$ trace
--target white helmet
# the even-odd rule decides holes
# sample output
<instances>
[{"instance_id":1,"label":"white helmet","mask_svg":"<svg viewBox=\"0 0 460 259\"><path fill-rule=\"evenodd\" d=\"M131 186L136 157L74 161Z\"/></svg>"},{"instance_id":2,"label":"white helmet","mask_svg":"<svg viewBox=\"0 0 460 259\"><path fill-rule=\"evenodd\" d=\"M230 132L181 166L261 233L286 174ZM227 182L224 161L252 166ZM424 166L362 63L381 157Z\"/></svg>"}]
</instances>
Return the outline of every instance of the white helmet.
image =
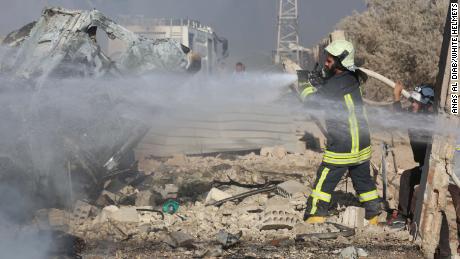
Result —
<instances>
[{"instance_id":1,"label":"white helmet","mask_svg":"<svg viewBox=\"0 0 460 259\"><path fill-rule=\"evenodd\" d=\"M342 65L342 66L351 71L355 71L357 68L354 63L354 57L355 51L352 43L346 40L340 39L339 40L335 40L330 43L325 49L326 52L339 59Z\"/></svg>"}]
</instances>

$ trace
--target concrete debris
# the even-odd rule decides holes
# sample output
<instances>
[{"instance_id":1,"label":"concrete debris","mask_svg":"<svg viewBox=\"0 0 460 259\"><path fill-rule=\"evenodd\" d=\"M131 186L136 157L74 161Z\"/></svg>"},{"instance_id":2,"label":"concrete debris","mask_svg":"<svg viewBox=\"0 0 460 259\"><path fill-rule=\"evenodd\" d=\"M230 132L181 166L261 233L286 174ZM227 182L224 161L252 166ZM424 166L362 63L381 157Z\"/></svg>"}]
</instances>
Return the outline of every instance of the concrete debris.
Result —
<instances>
[{"instance_id":1,"label":"concrete debris","mask_svg":"<svg viewBox=\"0 0 460 259\"><path fill-rule=\"evenodd\" d=\"M353 246L349 246L351 247L344 248L340 253L339 258L342 259L356 259L366 257L368 256L368 254L364 249L360 248L356 248Z\"/></svg>"},{"instance_id":2,"label":"concrete debris","mask_svg":"<svg viewBox=\"0 0 460 259\"><path fill-rule=\"evenodd\" d=\"M231 197L231 195L227 193L216 188L212 188L209 192L205 200L205 203L208 204L212 202L223 200Z\"/></svg>"},{"instance_id":3,"label":"concrete debris","mask_svg":"<svg viewBox=\"0 0 460 259\"><path fill-rule=\"evenodd\" d=\"M194 239L191 235L182 231L175 231L171 233L170 232L169 237L171 239L166 242L173 247L184 247L189 248L193 247Z\"/></svg>"},{"instance_id":4,"label":"concrete debris","mask_svg":"<svg viewBox=\"0 0 460 259\"><path fill-rule=\"evenodd\" d=\"M275 196L275 197L268 199L265 205L265 211L285 211L290 210L290 204L288 199L283 198Z\"/></svg>"},{"instance_id":5,"label":"concrete debris","mask_svg":"<svg viewBox=\"0 0 460 259\"><path fill-rule=\"evenodd\" d=\"M100 224L109 221L115 221L125 223L138 223L140 220L136 207L124 207L118 208L117 206L111 205L110 206L104 207L99 215L94 219L93 224Z\"/></svg>"},{"instance_id":6,"label":"concrete debris","mask_svg":"<svg viewBox=\"0 0 460 259\"><path fill-rule=\"evenodd\" d=\"M152 196L152 192L148 190L144 190L146 191L141 191L136 194L135 206L139 207L142 206L147 206L154 205L151 201Z\"/></svg>"},{"instance_id":7,"label":"concrete debris","mask_svg":"<svg viewBox=\"0 0 460 259\"><path fill-rule=\"evenodd\" d=\"M135 223L139 222L139 216L137 212L136 207L122 207L117 210L115 210L111 213L108 215L108 219L120 222L128 222Z\"/></svg>"},{"instance_id":8,"label":"concrete debris","mask_svg":"<svg viewBox=\"0 0 460 259\"><path fill-rule=\"evenodd\" d=\"M361 248L357 248L358 258L367 257L368 257L368 254L365 250Z\"/></svg>"},{"instance_id":9,"label":"concrete debris","mask_svg":"<svg viewBox=\"0 0 460 259\"><path fill-rule=\"evenodd\" d=\"M18 31L7 36L4 43L13 48L9 54L0 62L1 70L14 73L16 76L28 78L43 78L51 75L56 76L83 75L82 76L98 77L110 74L139 74L154 71L184 72L192 68L196 68L199 58L178 42L174 40L152 40L136 34L117 24L97 10L86 11L82 10L72 10L60 8L46 8L39 19L35 24L28 24ZM112 60L103 53L96 40L96 34L101 30L112 40L117 39L125 42L128 47L120 54L118 59Z\"/></svg>"},{"instance_id":10,"label":"concrete debris","mask_svg":"<svg viewBox=\"0 0 460 259\"><path fill-rule=\"evenodd\" d=\"M303 184L297 181L293 180L289 180L282 183L278 185L278 187L277 192L282 196L286 198L292 198L290 197L301 195L299 196L304 196L307 190L307 187Z\"/></svg>"},{"instance_id":11,"label":"concrete debris","mask_svg":"<svg viewBox=\"0 0 460 259\"><path fill-rule=\"evenodd\" d=\"M179 191L179 188L174 184L166 184L164 190L164 192L162 194L165 199L176 199Z\"/></svg>"},{"instance_id":12,"label":"concrete debris","mask_svg":"<svg viewBox=\"0 0 460 259\"><path fill-rule=\"evenodd\" d=\"M249 204L243 204L239 206L238 207L237 212L238 214L251 213L259 213L263 211L263 207L260 205L256 203L253 203Z\"/></svg>"},{"instance_id":13,"label":"concrete debris","mask_svg":"<svg viewBox=\"0 0 460 259\"><path fill-rule=\"evenodd\" d=\"M95 202L97 206L103 207L111 205L117 204L120 198L119 196L115 194L105 190L103 190L101 194Z\"/></svg>"},{"instance_id":14,"label":"concrete debris","mask_svg":"<svg viewBox=\"0 0 460 259\"><path fill-rule=\"evenodd\" d=\"M345 211L340 214L340 223L348 227L355 228L361 228L365 226L366 225L365 214L365 209L361 207L350 206L345 209Z\"/></svg>"},{"instance_id":15,"label":"concrete debris","mask_svg":"<svg viewBox=\"0 0 460 259\"><path fill-rule=\"evenodd\" d=\"M197 257L202 258L207 258L211 257L212 258L216 257L220 257L222 256L224 252L222 246L220 245L213 245L215 246L211 246L205 249L204 252L198 254Z\"/></svg>"},{"instance_id":16,"label":"concrete debris","mask_svg":"<svg viewBox=\"0 0 460 259\"><path fill-rule=\"evenodd\" d=\"M288 229L292 229L296 224L300 222L299 216L295 214L284 211L279 211L275 210L273 211L265 212L262 217L261 220L261 225L260 230L269 230Z\"/></svg>"},{"instance_id":17,"label":"concrete debris","mask_svg":"<svg viewBox=\"0 0 460 259\"><path fill-rule=\"evenodd\" d=\"M73 224L80 224L90 217L91 214L95 215L97 212L97 208L91 205L90 204L80 200L78 200L75 205L74 208L71 219L73 222Z\"/></svg>"},{"instance_id":18,"label":"concrete debris","mask_svg":"<svg viewBox=\"0 0 460 259\"><path fill-rule=\"evenodd\" d=\"M339 258L342 259L358 259L358 254L356 248L353 246L349 246L351 247L344 248L340 253Z\"/></svg>"},{"instance_id":19,"label":"concrete debris","mask_svg":"<svg viewBox=\"0 0 460 259\"><path fill-rule=\"evenodd\" d=\"M173 253L164 256L173 257L180 255L201 257L220 256L231 256L235 250L241 251L252 248L253 243L261 244L268 249L291 250L300 239L312 245L307 248L309 255L301 254L292 255L296 258L313 258L317 255L329 255L333 253L338 257L342 250L322 252L315 244L326 238L343 247L353 245L366 245L383 242L388 245L397 240L409 245L408 233L394 232L378 226L371 228L363 228L364 216L363 209L358 207L344 207L340 215L333 215L327 220L356 228L354 236L346 236L340 228L332 224L305 224L302 219L303 211L298 209L294 202L305 203L304 192L308 183L303 184L299 180L313 178L315 171L307 167L298 173L301 177L291 177L298 172L280 163L269 164L275 159L259 156L241 156L237 161L210 157L205 158L187 157L187 167L191 172L184 178L183 171L167 166L165 160L159 160L161 165L155 168L150 175L137 183L131 182L132 175L127 179L120 177L105 186L102 197L112 197L114 205L107 205L98 213L92 207L89 214L87 208L92 206L84 202L78 202L82 220L78 225L70 221L69 233L90 241L107 240L117 242L130 239L135 243L156 242L161 241L165 244L159 249ZM255 194L235 202L227 202L218 206L205 206L210 202L222 199L256 189L240 183L244 179L259 171L278 171L283 182L270 191ZM209 171L211 167L223 164L228 164L233 166L226 171L234 170L240 164L251 170L244 171L245 175L235 174L231 182L220 177L222 172ZM37 223L49 229L51 224L58 228L65 223L62 211L45 211L43 224L39 223L37 214ZM176 200L181 203L179 212L172 215L161 212L161 206L168 195L177 194L180 188L181 194ZM118 202L131 193L135 194L135 206L121 206ZM353 258L357 254L363 258L366 253L357 248L349 253L350 249L343 251L343 258ZM228 187L225 191L215 188L210 188L214 179L227 183ZM299 155L289 154L282 161L290 161ZM284 195L280 195L279 189L284 189ZM256 258L259 251L254 251Z\"/></svg>"},{"instance_id":20,"label":"concrete debris","mask_svg":"<svg viewBox=\"0 0 460 259\"><path fill-rule=\"evenodd\" d=\"M68 215L65 211L57 209L50 209L48 212L48 221L51 228L54 229L65 231L67 230L69 223L69 219Z\"/></svg>"},{"instance_id":21,"label":"concrete debris","mask_svg":"<svg viewBox=\"0 0 460 259\"><path fill-rule=\"evenodd\" d=\"M225 248L230 247L238 243L241 238L243 234L243 233L241 230L239 233L235 234L231 234L227 232L224 230L220 230L217 235L217 241Z\"/></svg>"},{"instance_id":22,"label":"concrete debris","mask_svg":"<svg viewBox=\"0 0 460 259\"><path fill-rule=\"evenodd\" d=\"M280 247L284 247L291 246L295 245L295 240L288 238L282 238L280 239L275 239L270 241L269 244L273 246Z\"/></svg>"},{"instance_id":23,"label":"concrete debris","mask_svg":"<svg viewBox=\"0 0 460 259\"><path fill-rule=\"evenodd\" d=\"M276 146L274 147L262 147L260 151L260 155L263 156L267 157L271 157L279 159L283 159L287 155L287 151L284 147L280 146Z\"/></svg>"}]
</instances>

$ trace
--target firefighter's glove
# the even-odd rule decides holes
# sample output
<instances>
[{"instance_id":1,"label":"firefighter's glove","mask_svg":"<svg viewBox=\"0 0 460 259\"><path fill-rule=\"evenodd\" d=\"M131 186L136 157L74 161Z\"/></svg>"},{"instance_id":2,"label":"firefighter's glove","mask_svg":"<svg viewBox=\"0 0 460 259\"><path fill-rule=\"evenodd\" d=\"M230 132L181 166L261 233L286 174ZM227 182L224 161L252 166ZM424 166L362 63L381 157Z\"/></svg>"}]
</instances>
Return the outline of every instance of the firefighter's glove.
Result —
<instances>
[{"instance_id":1,"label":"firefighter's glove","mask_svg":"<svg viewBox=\"0 0 460 259\"><path fill-rule=\"evenodd\" d=\"M300 88L300 97L302 101L304 101L308 98L307 97L317 92L317 88L313 86L310 82L305 82L307 83L303 83Z\"/></svg>"}]
</instances>

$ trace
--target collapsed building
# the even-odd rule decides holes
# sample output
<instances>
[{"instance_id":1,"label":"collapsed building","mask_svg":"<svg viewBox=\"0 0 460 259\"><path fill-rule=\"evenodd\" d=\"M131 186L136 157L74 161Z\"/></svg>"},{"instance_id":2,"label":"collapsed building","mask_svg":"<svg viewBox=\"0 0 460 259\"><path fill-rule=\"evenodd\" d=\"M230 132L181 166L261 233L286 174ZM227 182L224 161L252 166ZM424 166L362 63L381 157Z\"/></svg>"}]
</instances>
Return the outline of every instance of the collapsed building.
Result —
<instances>
[{"instance_id":1,"label":"collapsed building","mask_svg":"<svg viewBox=\"0 0 460 259\"><path fill-rule=\"evenodd\" d=\"M58 75L63 77L76 75L97 77L109 74L140 74L155 71L182 72L189 71L198 71L201 67L200 59L192 54L189 48L174 40L163 39L159 40L150 39L134 33L119 25L96 10L90 11L76 11L59 8L50 8L44 10L40 19L23 27L17 31L11 33L3 40L3 44L14 48L2 60L1 68L3 72L13 71L17 76L22 76L26 78L46 77L52 75ZM96 40L97 31L105 32L110 39L117 39L125 43L127 47L124 52L120 54L116 60L110 59L101 49Z\"/></svg>"},{"instance_id":2,"label":"collapsed building","mask_svg":"<svg viewBox=\"0 0 460 259\"><path fill-rule=\"evenodd\" d=\"M2 91L5 95L20 96L21 100L3 100L9 109L5 110L4 119L23 117L10 123L17 129L13 136L11 129L4 134L5 144L2 149L2 167L6 168L3 179L8 179L8 171L15 172L20 171L32 178L29 182L37 189L44 189L33 183L39 178L55 175L59 177L68 162L70 170L86 176L93 185L97 185L104 174L117 169L119 161L145 133L147 126L119 116L111 111L118 103L106 92L97 90L98 86L88 81L79 87L87 87L89 97L80 100L88 103L83 104L98 110L99 114L88 114L87 118L81 118L75 121L67 120L61 108L72 105L71 99L58 104L59 93L64 88L55 84L54 79L77 78L115 78L153 73L172 73L185 75L199 71L201 67L201 58L187 47L172 39L150 39L134 33L119 25L96 10L89 11L71 10L60 8L46 8L38 21L30 23L6 36L2 43L2 59L0 63L0 70L2 75ZM96 39L97 33L106 33L109 38L124 41L127 47L116 59L109 58L102 50ZM56 152L42 152L48 145L55 145ZM105 131L113 133L101 141L100 133ZM75 128L77 124L80 134ZM115 127L117 131L109 131ZM85 142L82 136L89 140Z\"/></svg>"},{"instance_id":3,"label":"collapsed building","mask_svg":"<svg viewBox=\"0 0 460 259\"><path fill-rule=\"evenodd\" d=\"M200 22L188 19L184 19L148 18L140 15L134 16L125 15L117 17L117 21L122 25L131 31L151 39L156 40L173 39L189 48L195 53L199 54L202 59L202 72L209 74L216 73L224 60L229 55L228 50L228 40L222 37L218 36L216 32L209 26L200 23ZM109 40L107 48L107 52L111 55L117 55L127 47L125 42L117 40Z\"/></svg>"}]
</instances>

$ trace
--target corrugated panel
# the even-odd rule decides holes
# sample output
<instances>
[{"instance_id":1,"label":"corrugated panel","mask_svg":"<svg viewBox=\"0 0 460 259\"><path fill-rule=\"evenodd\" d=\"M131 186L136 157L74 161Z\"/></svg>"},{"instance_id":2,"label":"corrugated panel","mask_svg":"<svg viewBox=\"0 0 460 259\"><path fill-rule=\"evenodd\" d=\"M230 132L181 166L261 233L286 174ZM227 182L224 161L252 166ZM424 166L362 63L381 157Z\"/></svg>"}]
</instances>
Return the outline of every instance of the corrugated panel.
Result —
<instances>
[{"instance_id":1,"label":"corrugated panel","mask_svg":"<svg viewBox=\"0 0 460 259\"><path fill-rule=\"evenodd\" d=\"M271 146L280 145L285 146L288 151L297 152L296 124L287 107L255 106L249 107L236 107L231 112L218 110L195 112L184 112L151 120L158 122L151 129L135 149L136 157L141 160L145 157L151 156L162 157L179 153L190 154L199 154L232 151L251 150L258 149L264 146Z\"/></svg>"}]
</instances>

